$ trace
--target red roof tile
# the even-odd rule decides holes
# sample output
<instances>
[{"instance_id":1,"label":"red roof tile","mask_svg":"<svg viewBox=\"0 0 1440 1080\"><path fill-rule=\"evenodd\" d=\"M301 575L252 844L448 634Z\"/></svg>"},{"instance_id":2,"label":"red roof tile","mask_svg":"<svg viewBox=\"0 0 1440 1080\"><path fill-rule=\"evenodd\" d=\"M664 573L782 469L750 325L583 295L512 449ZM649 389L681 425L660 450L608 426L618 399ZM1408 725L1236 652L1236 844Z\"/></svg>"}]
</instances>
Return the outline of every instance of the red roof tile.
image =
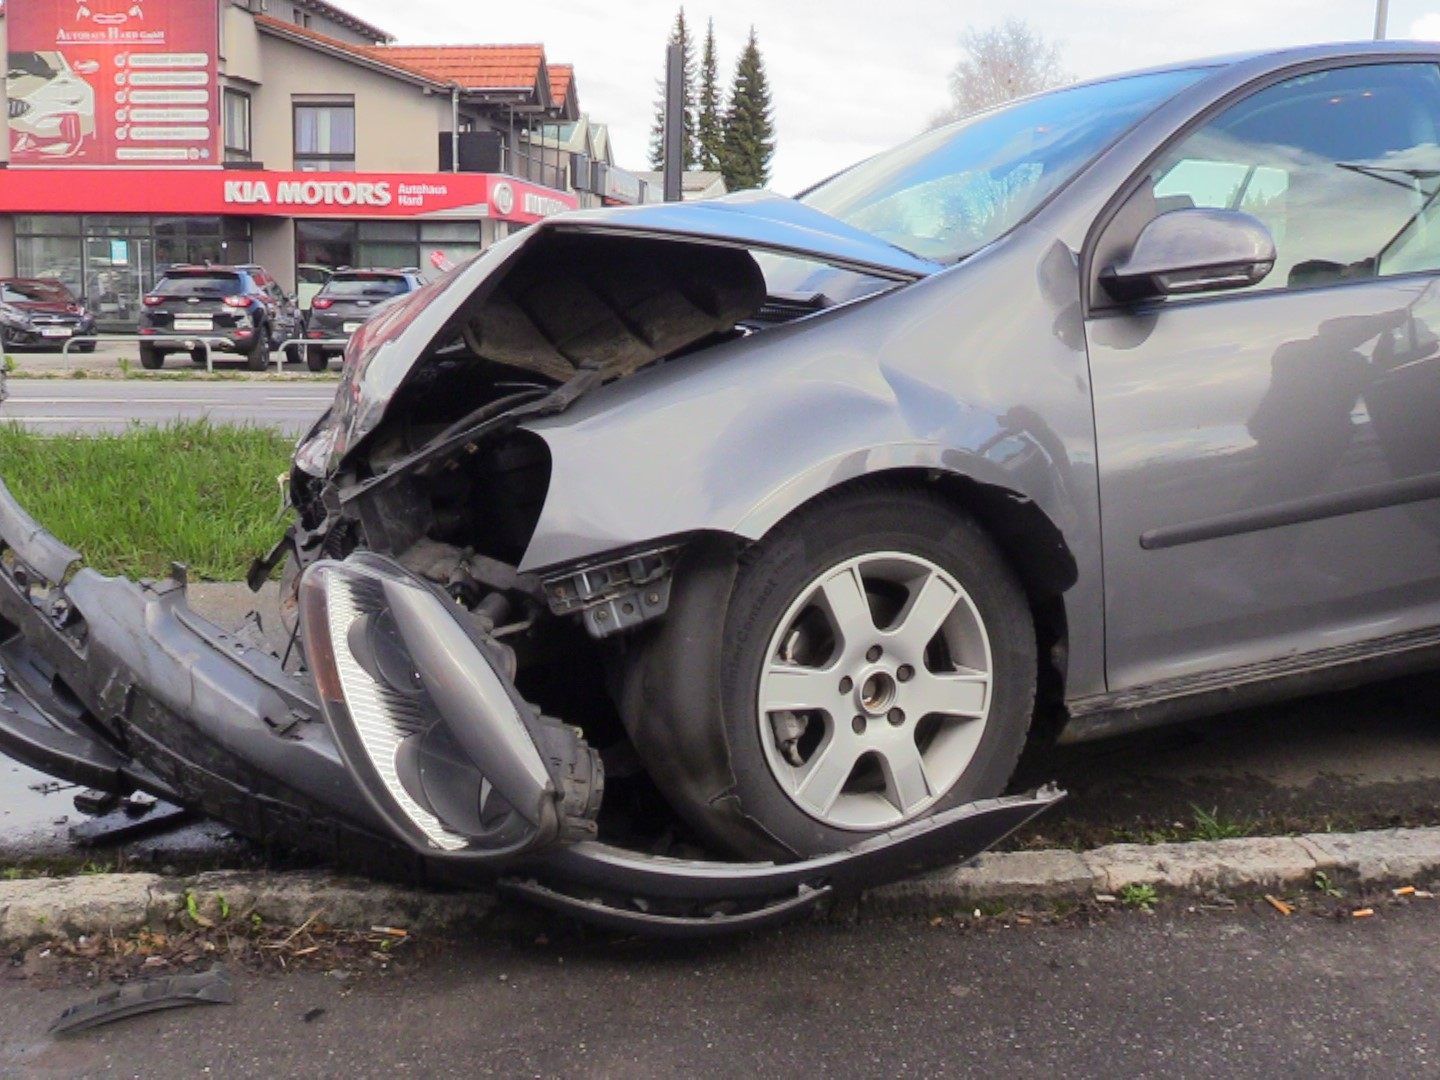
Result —
<instances>
[{"instance_id":1,"label":"red roof tile","mask_svg":"<svg viewBox=\"0 0 1440 1080\"><path fill-rule=\"evenodd\" d=\"M548 71L552 99L557 106L565 103L573 82L574 68L572 64L549 64Z\"/></svg>"},{"instance_id":2,"label":"red roof tile","mask_svg":"<svg viewBox=\"0 0 1440 1080\"><path fill-rule=\"evenodd\" d=\"M545 63L543 46L538 44L508 45L415 46L361 45L343 41L268 15L255 14L256 24L277 32L293 35L445 86L458 84L467 91L532 91L538 83L541 68ZM573 65L548 66L552 82L552 101L560 105L573 82ZM563 89L556 77L563 77Z\"/></svg>"},{"instance_id":3,"label":"red roof tile","mask_svg":"<svg viewBox=\"0 0 1440 1080\"><path fill-rule=\"evenodd\" d=\"M531 90L536 86L544 59L543 45L535 44L523 45L403 46L370 46L363 51L376 59L426 73L431 78L448 83L457 83L466 90Z\"/></svg>"}]
</instances>

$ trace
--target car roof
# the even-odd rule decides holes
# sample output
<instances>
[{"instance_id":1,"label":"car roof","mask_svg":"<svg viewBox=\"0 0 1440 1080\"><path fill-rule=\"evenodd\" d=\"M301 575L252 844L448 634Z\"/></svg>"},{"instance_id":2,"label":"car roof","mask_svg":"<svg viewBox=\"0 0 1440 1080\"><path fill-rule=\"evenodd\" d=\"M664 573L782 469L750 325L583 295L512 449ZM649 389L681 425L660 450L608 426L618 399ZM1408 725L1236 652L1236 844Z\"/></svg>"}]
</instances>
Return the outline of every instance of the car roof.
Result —
<instances>
[{"instance_id":1,"label":"car roof","mask_svg":"<svg viewBox=\"0 0 1440 1080\"><path fill-rule=\"evenodd\" d=\"M208 273L237 275L250 272L258 267L243 265L212 265L176 264L168 268L165 272L165 276L186 275L199 275Z\"/></svg>"},{"instance_id":2,"label":"car roof","mask_svg":"<svg viewBox=\"0 0 1440 1080\"><path fill-rule=\"evenodd\" d=\"M382 276L402 277L416 274L420 271L416 268L348 268L341 270L337 270L332 274L332 278Z\"/></svg>"},{"instance_id":3,"label":"car roof","mask_svg":"<svg viewBox=\"0 0 1440 1080\"><path fill-rule=\"evenodd\" d=\"M1150 67L1120 72L1085 80L1080 85L1106 82L1135 76L1187 70L1208 69L1222 70L1258 62L1268 62L1277 67L1309 61L1351 58L1361 59L1390 56L1408 56L1420 53L1440 56L1440 42L1409 40L1366 41L1346 41L1294 46L1271 50L1256 50L1196 58Z\"/></svg>"}]
</instances>

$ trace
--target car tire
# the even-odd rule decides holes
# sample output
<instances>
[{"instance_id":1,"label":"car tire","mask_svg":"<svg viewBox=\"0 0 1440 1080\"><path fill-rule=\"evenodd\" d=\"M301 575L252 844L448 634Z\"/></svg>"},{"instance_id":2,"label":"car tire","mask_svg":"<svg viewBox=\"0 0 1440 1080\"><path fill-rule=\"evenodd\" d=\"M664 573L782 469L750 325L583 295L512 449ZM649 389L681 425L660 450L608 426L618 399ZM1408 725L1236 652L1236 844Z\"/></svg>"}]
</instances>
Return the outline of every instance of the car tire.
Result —
<instances>
[{"instance_id":1,"label":"car tire","mask_svg":"<svg viewBox=\"0 0 1440 1080\"><path fill-rule=\"evenodd\" d=\"M198 348L188 352L193 366L202 367L206 365L206 350Z\"/></svg>"},{"instance_id":2,"label":"car tire","mask_svg":"<svg viewBox=\"0 0 1440 1080\"><path fill-rule=\"evenodd\" d=\"M635 744L657 785L686 818L708 837L750 858L808 857L845 848L914 820L1003 792L1024 747L1033 713L1037 673L1036 634L1023 588L999 550L981 527L932 492L874 483L817 500L743 554L733 577L718 647L708 650L692 636L686 645L710 670L699 672L673 670L684 648L671 655L670 678L692 679L719 692L697 694L687 722L709 726L680 751L651 756L627 714ZM863 581L866 613L849 604L847 630L836 633L820 584L845 573L850 584ZM772 686L766 679L777 667L818 689L817 710L790 712L796 722L761 705L788 699L788 684ZM677 573L676 596L666 620L693 627L715 622L713 611L687 610L717 603L714 590L687 591ZM808 633L813 654L782 664L777 642L788 648ZM641 709L660 668L651 665L644 690L627 694L621 709ZM927 618L908 618L948 610L933 637L926 637ZM815 772L821 788L805 786L822 760L837 762ZM957 715L927 711L934 702ZM837 792L826 809L823 792Z\"/></svg>"},{"instance_id":3,"label":"car tire","mask_svg":"<svg viewBox=\"0 0 1440 1080\"><path fill-rule=\"evenodd\" d=\"M259 327L256 331L255 338L250 350L245 356L245 362L248 370L257 372L265 370L268 364L270 356L270 348L267 328Z\"/></svg>"},{"instance_id":4,"label":"car tire","mask_svg":"<svg viewBox=\"0 0 1440 1080\"><path fill-rule=\"evenodd\" d=\"M323 372L329 369L329 358L323 349L317 346L310 346L305 349L305 360L307 368L312 372Z\"/></svg>"},{"instance_id":5,"label":"car tire","mask_svg":"<svg viewBox=\"0 0 1440 1080\"><path fill-rule=\"evenodd\" d=\"M158 370L162 368L164 361L164 357L155 346L142 343L139 347L139 357L142 368L146 370Z\"/></svg>"},{"instance_id":6,"label":"car tire","mask_svg":"<svg viewBox=\"0 0 1440 1080\"><path fill-rule=\"evenodd\" d=\"M83 342L76 346L73 351L86 354L93 354L96 350L97 346L95 342Z\"/></svg>"},{"instance_id":7,"label":"car tire","mask_svg":"<svg viewBox=\"0 0 1440 1080\"><path fill-rule=\"evenodd\" d=\"M305 347L298 345L287 345L284 350L285 362L290 364L299 365L305 359L308 351Z\"/></svg>"}]
</instances>

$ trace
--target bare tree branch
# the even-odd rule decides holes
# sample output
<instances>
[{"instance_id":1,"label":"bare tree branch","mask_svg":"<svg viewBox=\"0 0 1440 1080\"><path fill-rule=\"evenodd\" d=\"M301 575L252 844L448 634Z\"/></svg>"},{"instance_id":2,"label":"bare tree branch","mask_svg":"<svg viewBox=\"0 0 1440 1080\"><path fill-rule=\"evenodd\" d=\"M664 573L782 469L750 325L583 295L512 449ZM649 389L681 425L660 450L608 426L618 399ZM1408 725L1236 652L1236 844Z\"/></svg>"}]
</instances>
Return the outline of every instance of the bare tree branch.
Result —
<instances>
[{"instance_id":1,"label":"bare tree branch","mask_svg":"<svg viewBox=\"0 0 1440 1080\"><path fill-rule=\"evenodd\" d=\"M1063 66L1060 48L1023 19L1014 16L1000 25L981 30L970 27L961 38L964 55L949 75L951 104L932 118L931 126L937 126L984 110L1013 99L1070 83L1073 79Z\"/></svg>"}]
</instances>

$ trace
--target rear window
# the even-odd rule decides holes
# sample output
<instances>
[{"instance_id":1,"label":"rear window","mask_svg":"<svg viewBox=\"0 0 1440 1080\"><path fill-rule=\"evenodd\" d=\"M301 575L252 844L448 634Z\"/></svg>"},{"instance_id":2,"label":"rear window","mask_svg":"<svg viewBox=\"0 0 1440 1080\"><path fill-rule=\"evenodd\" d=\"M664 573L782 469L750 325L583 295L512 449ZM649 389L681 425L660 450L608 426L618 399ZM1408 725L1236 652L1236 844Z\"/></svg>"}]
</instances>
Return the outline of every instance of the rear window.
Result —
<instances>
[{"instance_id":1,"label":"rear window","mask_svg":"<svg viewBox=\"0 0 1440 1080\"><path fill-rule=\"evenodd\" d=\"M405 278L399 276L383 275L337 275L330 280L323 290L324 295L337 298L364 298L368 299L387 298L401 295L409 291L408 284Z\"/></svg>"},{"instance_id":2,"label":"rear window","mask_svg":"<svg viewBox=\"0 0 1440 1080\"><path fill-rule=\"evenodd\" d=\"M167 275L158 283L154 291L157 295L183 297L223 297L243 292L241 277L237 274L217 273L201 274Z\"/></svg>"}]
</instances>

